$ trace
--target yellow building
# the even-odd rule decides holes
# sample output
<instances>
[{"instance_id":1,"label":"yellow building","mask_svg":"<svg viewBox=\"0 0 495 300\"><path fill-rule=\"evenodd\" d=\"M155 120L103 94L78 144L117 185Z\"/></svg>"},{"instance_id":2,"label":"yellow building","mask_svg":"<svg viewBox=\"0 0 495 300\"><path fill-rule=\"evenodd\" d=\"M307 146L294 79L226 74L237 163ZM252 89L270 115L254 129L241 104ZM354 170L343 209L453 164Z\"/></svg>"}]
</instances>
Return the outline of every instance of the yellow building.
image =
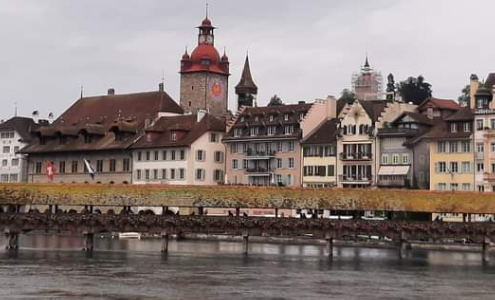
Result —
<instances>
[{"instance_id":1,"label":"yellow building","mask_svg":"<svg viewBox=\"0 0 495 300\"><path fill-rule=\"evenodd\" d=\"M302 162L302 183L304 187L331 187L337 185L336 174L336 165L337 161L336 156L336 139L337 119L330 119L324 121L311 133L302 141L302 145L303 149L302 154L303 155Z\"/></svg>"}]
</instances>

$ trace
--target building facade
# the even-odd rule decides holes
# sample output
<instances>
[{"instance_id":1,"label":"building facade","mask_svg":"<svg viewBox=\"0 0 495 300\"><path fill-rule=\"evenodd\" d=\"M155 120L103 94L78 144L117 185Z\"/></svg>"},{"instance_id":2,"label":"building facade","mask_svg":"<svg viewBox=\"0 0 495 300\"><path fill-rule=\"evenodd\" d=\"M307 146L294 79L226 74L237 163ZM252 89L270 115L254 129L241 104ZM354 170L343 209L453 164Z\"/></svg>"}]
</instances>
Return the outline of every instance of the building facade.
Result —
<instances>
[{"instance_id":1,"label":"building facade","mask_svg":"<svg viewBox=\"0 0 495 300\"><path fill-rule=\"evenodd\" d=\"M198 28L198 45L189 56L187 50L182 57L180 71L180 104L183 110L187 113L196 113L200 110L203 110L217 117L225 119L227 115L228 103L228 88L229 66L229 60L225 53L221 58L214 45L214 30L216 29L208 18L205 18Z\"/></svg>"},{"instance_id":2,"label":"building facade","mask_svg":"<svg viewBox=\"0 0 495 300\"><path fill-rule=\"evenodd\" d=\"M0 182L5 183L10 183L27 182L27 156L18 152L32 141L34 131L38 129L40 125L30 118L20 117L14 117L0 124L0 144L1 148L0 157Z\"/></svg>"},{"instance_id":3,"label":"building facade","mask_svg":"<svg viewBox=\"0 0 495 300\"><path fill-rule=\"evenodd\" d=\"M186 185L214 185L224 182L225 156L225 148L221 141L225 132L225 126L222 121L203 112L199 111L197 115L172 116L159 118L155 123L145 130L145 134L131 147L133 151L133 183L140 184L163 184Z\"/></svg>"}]
</instances>

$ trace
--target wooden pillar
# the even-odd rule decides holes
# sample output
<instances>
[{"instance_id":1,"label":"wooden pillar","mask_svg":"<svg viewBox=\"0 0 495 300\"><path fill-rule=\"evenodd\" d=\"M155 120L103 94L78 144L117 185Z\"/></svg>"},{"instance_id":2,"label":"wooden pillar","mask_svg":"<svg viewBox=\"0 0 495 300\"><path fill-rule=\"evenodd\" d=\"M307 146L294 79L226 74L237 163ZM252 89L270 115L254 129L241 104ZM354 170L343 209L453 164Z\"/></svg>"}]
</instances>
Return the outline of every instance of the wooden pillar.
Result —
<instances>
[{"instance_id":1,"label":"wooden pillar","mask_svg":"<svg viewBox=\"0 0 495 300\"><path fill-rule=\"evenodd\" d=\"M275 218L278 218L279 213L278 215L278 213L279 209L277 208L275 208Z\"/></svg>"},{"instance_id":2,"label":"wooden pillar","mask_svg":"<svg viewBox=\"0 0 495 300\"><path fill-rule=\"evenodd\" d=\"M90 205L89 207L89 211L91 214L94 213L94 209L93 205Z\"/></svg>"},{"instance_id":3,"label":"wooden pillar","mask_svg":"<svg viewBox=\"0 0 495 300\"><path fill-rule=\"evenodd\" d=\"M53 205L49 205L49 207L48 208L50 213L53 213Z\"/></svg>"},{"instance_id":4,"label":"wooden pillar","mask_svg":"<svg viewBox=\"0 0 495 300\"><path fill-rule=\"evenodd\" d=\"M204 215L204 207L198 207L198 213L200 216Z\"/></svg>"},{"instance_id":5,"label":"wooden pillar","mask_svg":"<svg viewBox=\"0 0 495 300\"><path fill-rule=\"evenodd\" d=\"M403 232L401 232L400 239L399 237L397 248L398 246L398 257L399 259L403 259L406 258L407 255L408 243L406 236L407 235Z\"/></svg>"},{"instance_id":6,"label":"wooden pillar","mask_svg":"<svg viewBox=\"0 0 495 300\"><path fill-rule=\"evenodd\" d=\"M236 217L239 217L240 215L240 209L238 206L236 209Z\"/></svg>"},{"instance_id":7,"label":"wooden pillar","mask_svg":"<svg viewBox=\"0 0 495 300\"><path fill-rule=\"evenodd\" d=\"M162 215L165 215L167 213L168 209L168 207L166 206L162 206Z\"/></svg>"},{"instance_id":8,"label":"wooden pillar","mask_svg":"<svg viewBox=\"0 0 495 300\"><path fill-rule=\"evenodd\" d=\"M468 222L471 223L472 221L472 215L470 212L468 215Z\"/></svg>"},{"instance_id":9,"label":"wooden pillar","mask_svg":"<svg viewBox=\"0 0 495 300\"><path fill-rule=\"evenodd\" d=\"M244 255L248 255L249 245L249 235L247 230L243 231L243 253Z\"/></svg>"},{"instance_id":10,"label":"wooden pillar","mask_svg":"<svg viewBox=\"0 0 495 300\"><path fill-rule=\"evenodd\" d=\"M169 239L169 234L165 231L161 233L162 239L162 245L161 252L164 253L168 253Z\"/></svg>"},{"instance_id":11,"label":"wooden pillar","mask_svg":"<svg viewBox=\"0 0 495 300\"><path fill-rule=\"evenodd\" d=\"M331 258L333 257L333 238L330 234L326 234L325 238L326 240L326 245L328 257Z\"/></svg>"},{"instance_id":12,"label":"wooden pillar","mask_svg":"<svg viewBox=\"0 0 495 300\"><path fill-rule=\"evenodd\" d=\"M490 242L491 243L490 239L486 237L485 238L482 244L482 261L486 263L487 262L489 262Z\"/></svg>"},{"instance_id":13,"label":"wooden pillar","mask_svg":"<svg viewBox=\"0 0 495 300\"><path fill-rule=\"evenodd\" d=\"M88 252L92 252L94 249L94 233L86 233L84 234L85 238L85 247L83 250Z\"/></svg>"},{"instance_id":14,"label":"wooden pillar","mask_svg":"<svg viewBox=\"0 0 495 300\"><path fill-rule=\"evenodd\" d=\"M19 233L17 232L7 232L6 235L7 239L8 237L8 242L6 246L6 250L10 251L14 251L18 250L19 246Z\"/></svg>"}]
</instances>

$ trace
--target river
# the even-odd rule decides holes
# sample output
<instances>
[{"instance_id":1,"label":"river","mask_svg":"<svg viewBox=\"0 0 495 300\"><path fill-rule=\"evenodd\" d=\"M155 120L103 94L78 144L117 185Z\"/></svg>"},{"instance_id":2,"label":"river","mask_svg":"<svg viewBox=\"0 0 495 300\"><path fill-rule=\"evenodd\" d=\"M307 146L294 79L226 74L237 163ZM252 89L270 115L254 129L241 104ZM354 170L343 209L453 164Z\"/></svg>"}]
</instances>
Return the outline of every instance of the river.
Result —
<instances>
[{"instance_id":1,"label":"river","mask_svg":"<svg viewBox=\"0 0 495 300\"><path fill-rule=\"evenodd\" d=\"M161 240L121 240L99 237L95 242L96 250L91 256L80 250L83 246L83 239L79 237L38 235L34 236L21 236L19 253L13 254L3 250L6 240L0 237L0 300L10 299L157 300L192 300L269 299L274 300L291 299L450 299L495 299L495 261L492 256L492 265L482 265L479 253L428 251L413 251L408 259L400 261L393 249L373 249L342 247L335 247L335 257L331 260L324 256L323 246L313 245L286 245L262 243L250 243L250 256L242 256L242 243L221 241L170 241L168 256L160 254Z\"/></svg>"}]
</instances>

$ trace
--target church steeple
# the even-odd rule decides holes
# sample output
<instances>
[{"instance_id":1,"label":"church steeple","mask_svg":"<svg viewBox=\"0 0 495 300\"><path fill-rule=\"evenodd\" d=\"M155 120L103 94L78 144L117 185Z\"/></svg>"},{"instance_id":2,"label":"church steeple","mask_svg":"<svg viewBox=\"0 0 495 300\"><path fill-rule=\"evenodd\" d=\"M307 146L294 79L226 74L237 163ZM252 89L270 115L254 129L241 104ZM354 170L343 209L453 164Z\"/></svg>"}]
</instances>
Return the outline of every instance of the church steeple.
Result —
<instances>
[{"instance_id":1,"label":"church steeple","mask_svg":"<svg viewBox=\"0 0 495 300\"><path fill-rule=\"evenodd\" d=\"M250 67L249 58L247 54L246 56L243 71L239 82L235 88L236 93L238 96L238 107L245 106L253 106L253 103L256 107L256 97L258 89L252 78Z\"/></svg>"}]
</instances>

